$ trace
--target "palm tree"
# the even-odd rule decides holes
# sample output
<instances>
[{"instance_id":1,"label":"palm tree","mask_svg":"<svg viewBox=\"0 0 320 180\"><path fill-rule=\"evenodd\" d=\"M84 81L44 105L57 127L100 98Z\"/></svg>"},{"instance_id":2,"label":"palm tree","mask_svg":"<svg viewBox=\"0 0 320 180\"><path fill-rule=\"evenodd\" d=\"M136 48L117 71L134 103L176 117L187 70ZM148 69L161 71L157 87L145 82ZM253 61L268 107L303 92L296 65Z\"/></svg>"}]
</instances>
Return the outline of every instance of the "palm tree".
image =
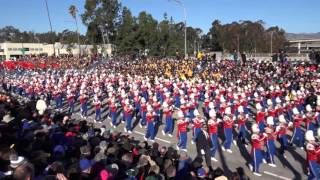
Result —
<instances>
[{"instance_id":1,"label":"palm tree","mask_svg":"<svg viewBox=\"0 0 320 180\"><path fill-rule=\"evenodd\" d=\"M79 32L77 20L77 13L78 11L75 5L71 5L69 8L69 12L72 17L74 18L77 30L78 45L79 51L79 59L81 55L80 41Z\"/></svg>"}]
</instances>

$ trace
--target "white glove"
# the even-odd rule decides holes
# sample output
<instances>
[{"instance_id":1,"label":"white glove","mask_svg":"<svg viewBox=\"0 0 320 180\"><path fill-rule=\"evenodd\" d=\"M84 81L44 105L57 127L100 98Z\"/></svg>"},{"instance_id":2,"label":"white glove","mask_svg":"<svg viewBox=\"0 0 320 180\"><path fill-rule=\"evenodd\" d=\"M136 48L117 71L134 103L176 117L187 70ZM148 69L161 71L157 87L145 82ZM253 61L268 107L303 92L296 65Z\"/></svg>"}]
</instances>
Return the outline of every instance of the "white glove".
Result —
<instances>
[{"instance_id":1,"label":"white glove","mask_svg":"<svg viewBox=\"0 0 320 180\"><path fill-rule=\"evenodd\" d=\"M205 155L205 152L202 148L201 150L201 154L204 155Z\"/></svg>"}]
</instances>

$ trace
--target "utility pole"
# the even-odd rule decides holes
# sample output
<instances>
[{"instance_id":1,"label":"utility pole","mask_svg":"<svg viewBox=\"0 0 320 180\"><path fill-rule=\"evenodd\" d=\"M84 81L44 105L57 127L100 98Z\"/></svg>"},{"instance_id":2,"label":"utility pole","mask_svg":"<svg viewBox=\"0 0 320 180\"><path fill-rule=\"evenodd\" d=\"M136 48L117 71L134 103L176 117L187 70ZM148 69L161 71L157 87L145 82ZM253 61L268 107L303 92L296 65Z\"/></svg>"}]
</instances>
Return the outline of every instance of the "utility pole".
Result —
<instances>
[{"instance_id":1,"label":"utility pole","mask_svg":"<svg viewBox=\"0 0 320 180\"><path fill-rule=\"evenodd\" d=\"M46 7L47 13L48 18L50 26L50 32L53 33L51 20L48 6L47 0L45 0ZM54 50L53 54L55 57L55 43L53 40L53 52Z\"/></svg>"}]
</instances>

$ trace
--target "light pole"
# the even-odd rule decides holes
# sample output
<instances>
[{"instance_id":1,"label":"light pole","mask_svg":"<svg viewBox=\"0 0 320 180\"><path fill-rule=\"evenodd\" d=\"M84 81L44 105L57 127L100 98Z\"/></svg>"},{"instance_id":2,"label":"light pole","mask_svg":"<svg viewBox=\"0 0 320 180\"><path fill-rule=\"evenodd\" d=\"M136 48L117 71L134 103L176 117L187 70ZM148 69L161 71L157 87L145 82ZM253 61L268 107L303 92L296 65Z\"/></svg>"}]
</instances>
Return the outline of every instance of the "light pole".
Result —
<instances>
[{"instance_id":1,"label":"light pole","mask_svg":"<svg viewBox=\"0 0 320 180\"><path fill-rule=\"evenodd\" d=\"M53 33L52 29L52 25L50 16L49 11L47 0L45 0L46 7L48 19L49 20L50 28L51 33ZM53 52L54 50L53 54L55 57L55 42L53 42Z\"/></svg>"},{"instance_id":2,"label":"light pole","mask_svg":"<svg viewBox=\"0 0 320 180\"><path fill-rule=\"evenodd\" d=\"M185 24L184 33L184 46L185 58L189 57L188 56L187 51L187 25L186 21L187 23L187 18L186 9L184 5L181 0L168 0L171 1L175 2L183 8L184 20L184 26Z\"/></svg>"}]
</instances>

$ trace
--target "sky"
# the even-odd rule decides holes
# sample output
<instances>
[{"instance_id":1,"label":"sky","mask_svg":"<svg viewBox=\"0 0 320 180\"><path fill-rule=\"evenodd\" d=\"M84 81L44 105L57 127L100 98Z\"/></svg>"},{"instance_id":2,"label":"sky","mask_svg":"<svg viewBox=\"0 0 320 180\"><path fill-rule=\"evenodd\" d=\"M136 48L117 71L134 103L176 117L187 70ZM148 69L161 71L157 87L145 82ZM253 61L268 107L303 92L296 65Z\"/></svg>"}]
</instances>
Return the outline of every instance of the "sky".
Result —
<instances>
[{"instance_id":1,"label":"sky","mask_svg":"<svg viewBox=\"0 0 320 180\"><path fill-rule=\"evenodd\" d=\"M320 0L181 0L186 8L187 16L187 25L200 28L206 33L211 28L211 23L216 19L220 20L223 24L241 20L264 20L266 27L274 26L278 26L282 28L287 32L294 33L311 33L320 32L320 13L319 9L320 5ZM49 31L49 24L44 0L0 0L1 3L0 8L0 28L11 25L23 31L45 32ZM120 0L123 6L128 7L136 17L142 11L146 11L159 21L163 19L164 12L168 14L168 18L172 16L176 22L183 20L183 11L181 7L172 0ZM80 13L84 12L84 8L85 0L47 0L48 2L53 29L53 31L60 32L66 29L75 30L76 28L68 11L69 6L73 4L77 7ZM81 23L79 27L82 34L86 33L86 26Z\"/></svg>"}]
</instances>

